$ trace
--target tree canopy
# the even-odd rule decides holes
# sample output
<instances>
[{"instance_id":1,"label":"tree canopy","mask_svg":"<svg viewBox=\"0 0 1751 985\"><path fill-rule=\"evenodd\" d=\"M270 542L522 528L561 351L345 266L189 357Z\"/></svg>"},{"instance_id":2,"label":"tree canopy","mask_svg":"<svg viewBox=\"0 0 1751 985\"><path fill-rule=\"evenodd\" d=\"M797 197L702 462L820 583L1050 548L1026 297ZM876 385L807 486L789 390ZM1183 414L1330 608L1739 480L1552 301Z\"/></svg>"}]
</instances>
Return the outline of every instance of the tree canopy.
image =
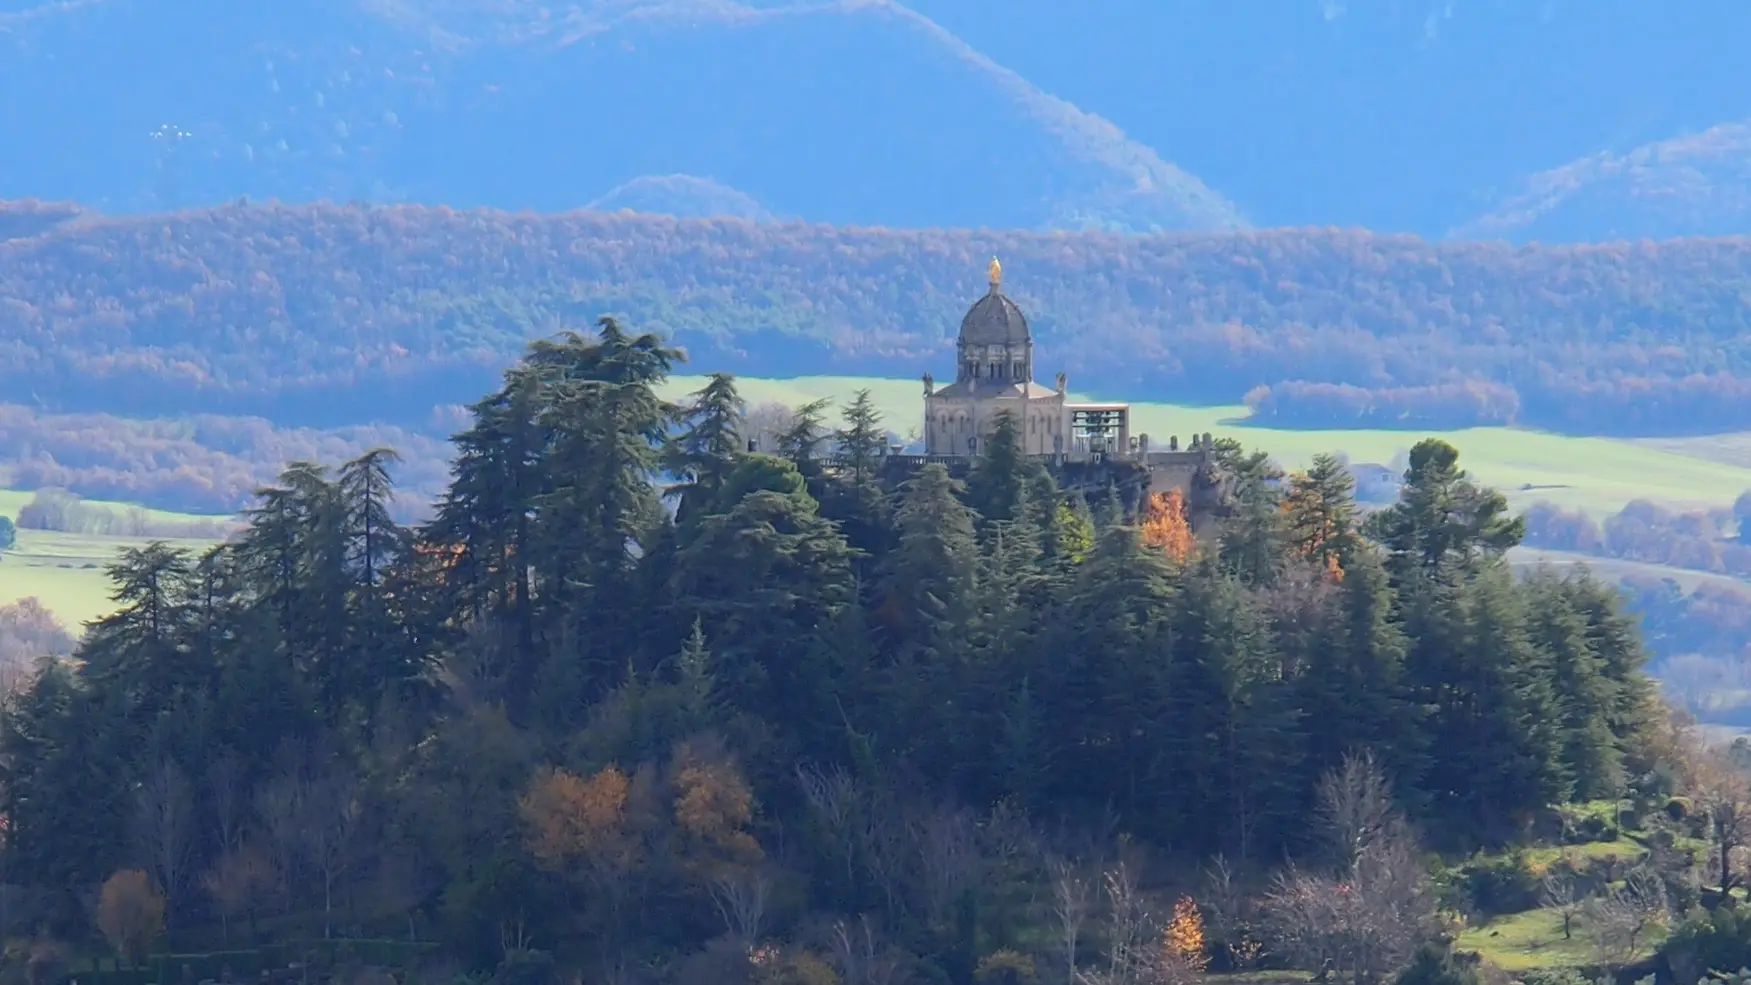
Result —
<instances>
[{"instance_id":1,"label":"tree canopy","mask_svg":"<svg viewBox=\"0 0 1751 985\"><path fill-rule=\"evenodd\" d=\"M470 411L445 498L430 524L405 529L387 511L393 455L375 450L334 468L298 463L260 494L242 534L198 558L159 545L128 551L111 571L119 611L92 626L73 662L48 662L12 699L0 731L9 879L34 889L45 926L90 934L83 900L107 884L116 949L138 951L162 905L164 935L259 934L258 917L322 937L338 926L426 926L465 964L490 968L533 949L573 964L685 960L717 939L795 938L824 916L871 961L896 948L962 982L993 948L1018 947L1055 858L1096 854L1117 834L1191 860L1216 855L1264 866L1310 851L1323 778L1365 754L1435 845L1464 848L1511 838L1530 813L1657 775L1653 700L1638 636L1609 587L1581 573L1516 578L1501 556L1520 530L1438 440L1416 446L1401 501L1363 523L1335 459L1289 477L1234 446L1219 449L1235 491L1227 516L1203 543L1190 536L1177 496L1145 501L1136 516L1058 486L1051 471L992 442L964 479L938 463L898 475L879 456L868 403L853 403L835 430L816 406L771 454L739 440L739 403L728 375L676 406L657 395L680 352L609 319L540 344Z\"/></svg>"}]
</instances>

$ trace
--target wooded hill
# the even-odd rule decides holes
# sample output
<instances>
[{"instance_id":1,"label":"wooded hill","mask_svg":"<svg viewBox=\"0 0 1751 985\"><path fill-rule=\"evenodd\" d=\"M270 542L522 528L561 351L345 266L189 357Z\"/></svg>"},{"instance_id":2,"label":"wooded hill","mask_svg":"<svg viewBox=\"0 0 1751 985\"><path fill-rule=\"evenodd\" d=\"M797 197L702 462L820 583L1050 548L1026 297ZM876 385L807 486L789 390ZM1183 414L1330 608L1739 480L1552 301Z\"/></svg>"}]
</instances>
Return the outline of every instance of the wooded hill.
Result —
<instances>
[{"instance_id":1,"label":"wooded hill","mask_svg":"<svg viewBox=\"0 0 1751 985\"><path fill-rule=\"evenodd\" d=\"M612 312L661 330L712 363L764 376L840 373L910 376L949 365L949 345L994 253L1005 261L1007 289L1032 317L1045 371L1067 370L1078 388L1133 399L1233 403L1247 397L1277 422L1434 427L1511 422L1596 434L1707 432L1751 426L1751 241L1731 239L1558 248L1447 244L1334 229L1145 237L857 229L581 213L547 216L412 207L238 206L164 216L71 220L44 231L40 208L0 250L0 386L54 411L260 413L284 424L332 426L385 418L404 424L485 388L529 339Z\"/></svg>"},{"instance_id":2,"label":"wooded hill","mask_svg":"<svg viewBox=\"0 0 1751 985\"><path fill-rule=\"evenodd\" d=\"M6 880L21 888L9 912L47 938L137 957L154 948L225 947L330 935L337 927L437 940L452 959L516 982L562 982L589 968L642 968L636 981L951 982L1030 981L1035 961L1060 976L1160 953L1144 896L1185 886L1218 851L1234 866L1228 923L1173 953L1192 977L1211 960L1315 969L1331 955L1355 982L1384 982L1440 931L1418 844L1461 850L1513 839L1554 803L1601 797L1664 805L1683 771L1614 590L1581 574L1517 580L1502 557L1521 533L1500 496L1469 481L1450 446L1426 440L1412 452L1403 501L1360 522L1344 468L1332 457L1288 478L1230 442L1218 449L1233 492L1219 534L1199 543L1172 495L1127 510L1115 497L1066 496L1002 426L964 484L936 464L891 487L875 468L884 430L866 399L851 404L831 433L816 410L800 414L771 455L746 453L733 379L719 376L680 408L656 395L678 353L607 321L598 334L545 342L471 413L447 496L429 526L404 530L387 515L389 456L375 451L332 471L304 463L263 494L239 538L197 559L158 546L129 552L113 570L120 610L90 629L73 664L47 664L1 722ZM1045 913L1055 897L1084 914L1066 931Z\"/></svg>"}]
</instances>

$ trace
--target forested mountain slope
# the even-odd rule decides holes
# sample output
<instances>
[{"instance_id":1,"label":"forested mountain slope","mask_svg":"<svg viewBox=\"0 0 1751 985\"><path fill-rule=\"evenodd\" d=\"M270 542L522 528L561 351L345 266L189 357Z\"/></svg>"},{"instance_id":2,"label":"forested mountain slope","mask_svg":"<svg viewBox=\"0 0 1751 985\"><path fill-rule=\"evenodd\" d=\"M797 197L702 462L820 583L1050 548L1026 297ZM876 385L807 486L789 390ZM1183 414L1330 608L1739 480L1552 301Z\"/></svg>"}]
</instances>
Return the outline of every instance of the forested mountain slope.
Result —
<instances>
[{"instance_id":1,"label":"forested mountain slope","mask_svg":"<svg viewBox=\"0 0 1751 985\"><path fill-rule=\"evenodd\" d=\"M1281 420L1438 428L1500 422L1607 433L1720 431L1751 426L1751 241L1726 239L1586 247L1449 244L1334 229L1150 236L859 229L575 213L544 216L427 207L234 206L168 215L76 220L0 244L0 385L51 411L260 413L284 424L328 426L380 419L423 422L433 405L463 401L534 338L614 312L739 372L770 376L825 372L907 376L944 368L961 314L982 291L988 257L1002 255L1008 291L1030 315L1045 371L1068 370L1077 388L1134 399L1232 403L1261 385L1253 400Z\"/></svg>"}]
</instances>

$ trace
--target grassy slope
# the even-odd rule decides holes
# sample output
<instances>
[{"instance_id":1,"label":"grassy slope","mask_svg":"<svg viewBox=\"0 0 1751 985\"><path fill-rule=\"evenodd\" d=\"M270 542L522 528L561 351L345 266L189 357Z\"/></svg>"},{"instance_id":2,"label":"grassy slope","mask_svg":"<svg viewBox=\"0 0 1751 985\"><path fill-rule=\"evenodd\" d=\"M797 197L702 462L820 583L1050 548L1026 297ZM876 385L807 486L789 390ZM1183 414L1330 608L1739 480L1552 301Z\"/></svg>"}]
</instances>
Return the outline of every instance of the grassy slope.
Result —
<instances>
[{"instance_id":1,"label":"grassy slope","mask_svg":"<svg viewBox=\"0 0 1751 985\"><path fill-rule=\"evenodd\" d=\"M1742 460L1704 455L1710 448L1737 448L1734 437L1636 441L1575 437L1506 428L1481 428L1439 434L1460 448L1463 465L1481 481L1504 491L1518 508L1543 500L1603 517L1639 497L1677 506L1711 507L1728 505L1751 486L1751 438L1746 439L1747 453ZM1245 407L1185 407L1165 404L1135 403L1133 428L1161 442L1171 435L1212 432L1270 452L1288 468L1302 467L1319 452L1343 452L1354 462L1387 464L1428 433L1412 431L1301 431L1254 427L1239 423L1247 414ZM773 401L794 405L822 396L841 402L859 387L868 387L891 428L903 434L920 423L923 387L918 381L833 377L810 377L786 380L741 379L742 392L751 404ZM698 388L703 380L691 376L674 381L675 393Z\"/></svg>"},{"instance_id":2,"label":"grassy slope","mask_svg":"<svg viewBox=\"0 0 1751 985\"><path fill-rule=\"evenodd\" d=\"M144 546L153 538L87 535L20 529L16 548L0 556L0 604L9 604L26 597L36 597L71 629L114 610L109 595L111 587L103 569L125 548ZM33 496L28 492L0 490L0 515L13 517ZM157 510L145 510L151 520L169 523L194 521L206 518ZM204 550L211 542L196 540L168 541L195 551ZM93 502L92 505L127 510L125 505Z\"/></svg>"}]
</instances>

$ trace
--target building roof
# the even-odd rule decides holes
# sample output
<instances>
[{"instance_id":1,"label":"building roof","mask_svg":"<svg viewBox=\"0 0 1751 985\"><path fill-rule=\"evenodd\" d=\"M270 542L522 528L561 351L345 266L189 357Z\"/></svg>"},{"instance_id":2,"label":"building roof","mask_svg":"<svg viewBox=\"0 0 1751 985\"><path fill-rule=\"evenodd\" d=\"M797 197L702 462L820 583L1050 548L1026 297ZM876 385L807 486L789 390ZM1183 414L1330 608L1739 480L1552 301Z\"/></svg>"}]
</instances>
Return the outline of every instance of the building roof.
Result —
<instances>
[{"instance_id":1,"label":"building roof","mask_svg":"<svg viewBox=\"0 0 1751 985\"><path fill-rule=\"evenodd\" d=\"M965 398L976 397L982 400L1019 399L1025 396L1030 399L1044 399L1058 396L1057 390L1033 381L1025 384L1017 383L980 383L975 391L968 382L957 382L937 389L933 392L932 397Z\"/></svg>"},{"instance_id":2,"label":"building roof","mask_svg":"<svg viewBox=\"0 0 1751 985\"><path fill-rule=\"evenodd\" d=\"M1030 341L1030 332L1026 318L1019 307L1002 293L999 283L994 279L987 294L974 303L962 320L959 340L962 345L989 345L1022 344Z\"/></svg>"}]
</instances>

